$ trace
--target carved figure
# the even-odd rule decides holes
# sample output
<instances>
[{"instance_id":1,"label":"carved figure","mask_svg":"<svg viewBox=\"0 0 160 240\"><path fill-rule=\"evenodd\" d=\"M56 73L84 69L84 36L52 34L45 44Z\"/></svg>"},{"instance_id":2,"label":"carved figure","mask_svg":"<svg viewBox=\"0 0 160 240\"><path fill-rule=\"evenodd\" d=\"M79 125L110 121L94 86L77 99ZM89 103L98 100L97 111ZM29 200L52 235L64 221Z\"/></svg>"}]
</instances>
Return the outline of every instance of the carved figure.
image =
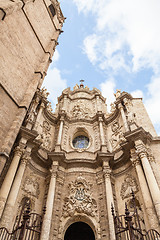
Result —
<instances>
[{"instance_id":1,"label":"carved figure","mask_svg":"<svg viewBox=\"0 0 160 240\"><path fill-rule=\"evenodd\" d=\"M26 177L23 187L23 190L28 193L28 194L37 198L38 198L40 192L39 187L38 179L36 179L36 177L32 175L28 177Z\"/></svg>"},{"instance_id":2,"label":"carved figure","mask_svg":"<svg viewBox=\"0 0 160 240\"><path fill-rule=\"evenodd\" d=\"M134 193L138 192L139 188L138 190L138 186L135 178L132 176L128 174L127 175L125 178L123 184L122 182L121 190L120 194L123 200L126 198L130 197L133 190Z\"/></svg>"},{"instance_id":3,"label":"carved figure","mask_svg":"<svg viewBox=\"0 0 160 240\"><path fill-rule=\"evenodd\" d=\"M116 120L114 123L113 121L112 128L111 126L113 133L111 137L110 142L114 151L118 149L119 147L120 149L120 144L126 141L126 140L123 133L121 129L122 128Z\"/></svg>"},{"instance_id":4,"label":"carved figure","mask_svg":"<svg viewBox=\"0 0 160 240\"><path fill-rule=\"evenodd\" d=\"M41 133L37 136L36 140L40 140L42 142L41 147L43 147L49 151L51 150L51 135L50 131L51 127L49 123L46 121L45 122L44 120L43 125L41 125L42 129L42 133Z\"/></svg>"}]
</instances>

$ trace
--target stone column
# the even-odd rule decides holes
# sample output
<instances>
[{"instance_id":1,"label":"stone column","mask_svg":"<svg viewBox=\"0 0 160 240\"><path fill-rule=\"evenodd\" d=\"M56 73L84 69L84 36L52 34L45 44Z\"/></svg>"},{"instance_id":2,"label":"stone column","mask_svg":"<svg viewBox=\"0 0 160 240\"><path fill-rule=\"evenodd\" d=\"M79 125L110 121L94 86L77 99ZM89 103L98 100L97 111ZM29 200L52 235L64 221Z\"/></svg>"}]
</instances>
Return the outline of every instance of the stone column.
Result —
<instances>
[{"instance_id":1,"label":"stone column","mask_svg":"<svg viewBox=\"0 0 160 240\"><path fill-rule=\"evenodd\" d=\"M99 127L100 131L101 145L101 150L102 152L106 152L107 151L107 147L105 141L105 136L103 126L103 120L102 116L99 116L98 121L99 119Z\"/></svg>"},{"instance_id":2,"label":"stone column","mask_svg":"<svg viewBox=\"0 0 160 240\"><path fill-rule=\"evenodd\" d=\"M42 102L40 106L39 112L38 112L36 121L35 125L33 129L36 130L38 130L40 120L44 107L45 109L45 104Z\"/></svg>"},{"instance_id":3,"label":"stone column","mask_svg":"<svg viewBox=\"0 0 160 240\"><path fill-rule=\"evenodd\" d=\"M19 167L15 178L10 192L9 195L4 211L2 217L1 222L1 226L2 226L6 227L10 232L12 228L13 218L12 220L14 209L14 208L17 198L21 184L24 173L26 166L27 163L30 158L29 155L30 155L29 152L25 152L22 157L20 162L20 166Z\"/></svg>"},{"instance_id":4,"label":"stone column","mask_svg":"<svg viewBox=\"0 0 160 240\"><path fill-rule=\"evenodd\" d=\"M19 146L17 147L16 147L12 161L8 171L6 175L0 190L0 217L1 217L4 207L5 204L11 187L16 171L19 163L19 161L23 152L23 148Z\"/></svg>"},{"instance_id":5,"label":"stone column","mask_svg":"<svg viewBox=\"0 0 160 240\"><path fill-rule=\"evenodd\" d=\"M145 147L142 141L141 140L137 140L136 142L135 140L135 144L137 151L137 152L141 160L141 161L147 181L151 195L151 196L153 200L156 211L159 221L160 223L160 190L159 188L155 177L150 164L147 156L147 152Z\"/></svg>"},{"instance_id":6,"label":"stone column","mask_svg":"<svg viewBox=\"0 0 160 240\"><path fill-rule=\"evenodd\" d=\"M118 104L118 109L120 109L121 114L124 126L126 132L130 130L129 129L126 117L124 111L123 107L121 103Z\"/></svg>"},{"instance_id":7,"label":"stone column","mask_svg":"<svg viewBox=\"0 0 160 240\"><path fill-rule=\"evenodd\" d=\"M114 240L116 239L115 234L114 222L113 217L111 211L111 203L114 207L113 190L112 192L111 177L111 171L108 160L104 160L106 161L103 161L103 169L105 181L106 196L107 204L108 221L109 223L109 231L110 239L108 240Z\"/></svg>"},{"instance_id":8,"label":"stone column","mask_svg":"<svg viewBox=\"0 0 160 240\"><path fill-rule=\"evenodd\" d=\"M135 149L131 149L131 159L132 163L135 168L138 177L139 183L139 184L142 194L144 205L145 210L146 208L146 215L148 224L146 224L147 230L151 229L157 229L158 231L158 223L156 215L155 215L153 203L151 198L147 183L141 166L140 160L138 156L135 151Z\"/></svg>"},{"instance_id":9,"label":"stone column","mask_svg":"<svg viewBox=\"0 0 160 240\"><path fill-rule=\"evenodd\" d=\"M60 145L61 144L62 134L63 128L64 120L65 119L61 118L60 123L59 132L58 133L57 144Z\"/></svg>"},{"instance_id":10,"label":"stone column","mask_svg":"<svg viewBox=\"0 0 160 240\"><path fill-rule=\"evenodd\" d=\"M51 173L51 177L49 187L47 198L46 205L46 212L44 216L43 221L41 233L40 240L49 240L50 235L50 231L52 216L53 207L54 203L55 190L56 184L56 179L58 164L58 162L54 161L52 165Z\"/></svg>"}]
</instances>

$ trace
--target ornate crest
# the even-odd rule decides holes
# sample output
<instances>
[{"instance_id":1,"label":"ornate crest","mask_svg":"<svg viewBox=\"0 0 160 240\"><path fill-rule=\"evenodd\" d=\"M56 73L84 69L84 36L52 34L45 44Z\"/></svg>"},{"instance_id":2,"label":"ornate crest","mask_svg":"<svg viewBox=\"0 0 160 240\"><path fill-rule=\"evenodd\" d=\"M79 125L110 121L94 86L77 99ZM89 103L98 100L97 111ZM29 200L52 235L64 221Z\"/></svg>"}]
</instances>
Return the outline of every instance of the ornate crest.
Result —
<instances>
[{"instance_id":1,"label":"ornate crest","mask_svg":"<svg viewBox=\"0 0 160 240\"><path fill-rule=\"evenodd\" d=\"M132 176L128 174L127 175L125 178L123 184L122 182L121 190L120 194L123 200L126 198L130 197L133 190L134 193L138 192L139 188L138 190L138 185L136 181L135 177Z\"/></svg>"},{"instance_id":2,"label":"ornate crest","mask_svg":"<svg viewBox=\"0 0 160 240\"><path fill-rule=\"evenodd\" d=\"M63 217L73 216L76 213L83 213L90 216L94 217L96 215L97 209L97 204L95 200L95 199L92 198L91 193L91 184L86 181L82 176L79 176L76 180L68 185L69 192L69 196L64 199L63 213Z\"/></svg>"}]
</instances>

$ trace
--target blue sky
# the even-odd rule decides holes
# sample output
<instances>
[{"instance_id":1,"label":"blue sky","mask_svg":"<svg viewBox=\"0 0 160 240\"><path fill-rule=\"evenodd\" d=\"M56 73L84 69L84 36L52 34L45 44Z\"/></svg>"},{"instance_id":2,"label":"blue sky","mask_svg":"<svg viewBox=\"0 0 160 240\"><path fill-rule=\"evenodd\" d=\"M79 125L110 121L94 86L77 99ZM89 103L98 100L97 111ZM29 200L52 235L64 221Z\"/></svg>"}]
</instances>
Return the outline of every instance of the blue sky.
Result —
<instances>
[{"instance_id":1,"label":"blue sky","mask_svg":"<svg viewBox=\"0 0 160 240\"><path fill-rule=\"evenodd\" d=\"M135 97L143 97L143 101L145 105L158 134L160 134L160 116L159 111L160 107L160 29L159 25L160 21L160 0L79 0L61 0L60 2L63 13L66 18L63 28L64 33L59 36L59 44L53 57L53 61L48 72L43 85L47 88L50 93L49 100L52 102L53 110L56 103L57 96L59 96L64 88L69 87L73 88L78 83L80 79L84 79L87 86L91 89L94 87L99 88L102 92L103 96L107 98L108 109L111 102L115 101L113 93L118 89L129 92Z\"/></svg>"}]
</instances>

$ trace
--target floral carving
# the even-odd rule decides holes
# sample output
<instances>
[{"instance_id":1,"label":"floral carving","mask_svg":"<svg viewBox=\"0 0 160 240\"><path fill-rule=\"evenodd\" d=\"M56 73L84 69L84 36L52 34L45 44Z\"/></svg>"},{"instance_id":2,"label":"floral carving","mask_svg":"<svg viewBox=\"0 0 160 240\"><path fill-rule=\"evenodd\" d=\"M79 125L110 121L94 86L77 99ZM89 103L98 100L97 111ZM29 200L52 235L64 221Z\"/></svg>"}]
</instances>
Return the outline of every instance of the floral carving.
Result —
<instances>
[{"instance_id":1,"label":"floral carving","mask_svg":"<svg viewBox=\"0 0 160 240\"><path fill-rule=\"evenodd\" d=\"M128 174L127 175L125 178L123 184L122 182L121 190L120 194L123 200L126 198L130 197L133 190L134 193L138 192L139 188L138 190L138 186L135 178L132 176Z\"/></svg>"},{"instance_id":2,"label":"floral carving","mask_svg":"<svg viewBox=\"0 0 160 240\"><path fill-rule=\"evenodd\" d=\"M38 180L34 175L30 175L28 178L28 175L25 179L25 181L22 189L30 195L36 197L37 199L40 193Z\"/></svg>"},{"instance_id":3,"label":"floral carving","mask_svg":"<svg viewBox=\"0 0 160 240\"><path fill-rule=\"evenodd\" d=\"M93 217L96 216L97 210L97 204L95 200L95 199L92 198L90 188L91 188L91 184L86 181L82 176L80 176L73 182L68 185L69 192L69 196L64 199L63 213L63 217L67 217L72 216L76 213L83 213L85 214Z\"/></svg>"}]
</instances>

